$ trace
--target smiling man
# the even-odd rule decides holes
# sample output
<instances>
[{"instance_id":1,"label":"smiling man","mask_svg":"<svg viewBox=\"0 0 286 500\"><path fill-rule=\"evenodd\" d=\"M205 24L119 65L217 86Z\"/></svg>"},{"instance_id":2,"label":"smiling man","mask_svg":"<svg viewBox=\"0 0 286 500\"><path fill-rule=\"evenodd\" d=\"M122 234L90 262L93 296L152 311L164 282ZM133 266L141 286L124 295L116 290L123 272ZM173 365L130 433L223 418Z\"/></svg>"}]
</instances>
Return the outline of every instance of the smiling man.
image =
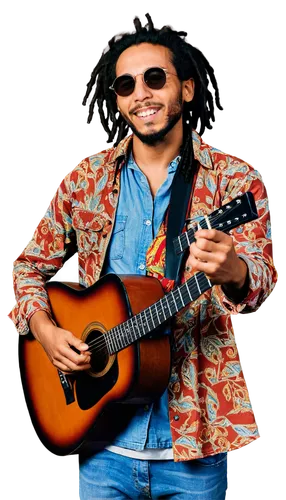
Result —
<instances>
[{"instance_id":1,"label":"smiling man","mask_svg":"<svg viewBox=\"0 0 286 500\"><path fill-rule=\"evenodd\" d=\"M117 94L117 106L121 115L134 133L133 142L133 153L136 163L146 175L153 197L167 176L167 166L180 152L180 148L182 144L183 130L182 116L183 102L191 102L194 91L194 82L192 78L182 83L178 77L170 56L170 51L165 47L158 45L151 46L147 42L127 48L119 57L116 66L117 77L111 87ZM119 95L127 92L128 84L135 88L130 95ZM154 81L158 89L148 87L148 81ZM125 91L121 91L122 85ZM129 74L132 68L133 73Z\"/></svg>"},{"instance_id":2,"label":"smiling man","mask_svg":"<svg viewBox=\"0 0 286 500\"><path fill-rule=\"evenodd\" d=\"M130 76L130 82L134 88L133 94L125 96L117 95L117 103L122 115L134 133L136 142L156 146L169 134L169 140L172 144L174 138L178 137L181 146L182 128L182 113L183 101L190 102L193 96L194 82L191 78L182 86L170 57L170 53L167 48L159 45L153 46L151 51L148 42L128 48L119 56L116 66L117 77L111 87L115 91L122 86L130 68L134 68L136 73ZM155 86L159 86L160 96L153 95L152 91L157 90L149 87L144 82L151 78L155 80ZM161 78L165 83L161 89Z\"/></svg>"},{"instance_id":3,"label":"smiling man","mask_svg":"<svg viewBox=\"0 0 286 500\"><path fill-rule=\"evenodd\" d=\"M273 265L269 215L266 191L258 172L242 160L212 148L202 141L201 136L214 120L214 100L209 84L213 87L217 107L221 109L218 87L212 68L203 54L185 40L186 33L178 32L167 26L156 30L149 15L146 28L135 18L135 32L113 37L93 71L83 104L94 91L90 104L88 122L92 120L96 102L102 124L114 146L82 161L62 182L46 214L36 230L32 240L15 263L14 278L17 304L10 314L20 334L26 334L30 329L56 368L67 374L89 369L91 360L90 347L68 331L58 328L53 322L45 284L76 250L79 258L79 277L81 285L89 287L106 273L147 275L158 278L167 293L176 285L165 273L167 224L171 192L178 172L193 186L186 217L197 221L247 191L253 192L259 214L258 219L237 229L230 235L215 229L198 229L181 265L178 282L183 282L199 271L207 275L213 287L173 317L170 329L164 331L172 336L172 367L168 387L162 396L148 405L138 405L125 423L111 439L107 431L90 444L89 451L80 452L80 496L82 500L117 498L177 498L195 500L224 500L227 487L227 452L244 446L259 437L235 342L230 315L255 311L269 295L276 281L276 272ZM114 426L120 418L119 405L114 413Z\"/></svg>"}]
</instances>

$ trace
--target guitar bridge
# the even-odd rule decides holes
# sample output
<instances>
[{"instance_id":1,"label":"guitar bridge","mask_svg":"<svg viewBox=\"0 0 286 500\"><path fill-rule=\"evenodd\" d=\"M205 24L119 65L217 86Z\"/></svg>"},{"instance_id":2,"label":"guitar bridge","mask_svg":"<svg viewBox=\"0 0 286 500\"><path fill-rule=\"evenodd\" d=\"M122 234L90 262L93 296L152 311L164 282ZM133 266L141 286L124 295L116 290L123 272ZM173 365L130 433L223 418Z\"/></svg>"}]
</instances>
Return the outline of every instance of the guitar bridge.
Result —
<instances>
[{"instance_id":1,"label":"guitar bridge","mask_svg":"<svg viewBox=\"0 0 286 500\"><path fill-rule=\"evenodd\" d=\"M64 392L64 394L66 401L67 406L75 401L72 384L64 373L59 370L58 369L58 373L62 388Z\"/></svg>"}]
</instances>

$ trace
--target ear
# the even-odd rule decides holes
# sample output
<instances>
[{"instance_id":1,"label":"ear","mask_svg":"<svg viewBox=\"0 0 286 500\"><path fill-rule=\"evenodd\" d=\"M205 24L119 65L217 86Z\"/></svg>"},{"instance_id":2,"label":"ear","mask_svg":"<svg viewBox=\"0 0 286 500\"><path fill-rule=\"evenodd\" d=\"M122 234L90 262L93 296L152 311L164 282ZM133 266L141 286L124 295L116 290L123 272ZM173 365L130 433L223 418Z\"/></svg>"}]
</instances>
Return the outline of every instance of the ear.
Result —
<instances>
[{"instance_id":1,"label":"ear","mask_svg":"<svg viewBox=\"0 0 286 500\"><path fill-rule=\"evenodd\" d=\"M183 82L183 99L185 102L189 102L193 99L195 91L195 84L193 79L192 78Z\"/></svg>"}]
</instances>

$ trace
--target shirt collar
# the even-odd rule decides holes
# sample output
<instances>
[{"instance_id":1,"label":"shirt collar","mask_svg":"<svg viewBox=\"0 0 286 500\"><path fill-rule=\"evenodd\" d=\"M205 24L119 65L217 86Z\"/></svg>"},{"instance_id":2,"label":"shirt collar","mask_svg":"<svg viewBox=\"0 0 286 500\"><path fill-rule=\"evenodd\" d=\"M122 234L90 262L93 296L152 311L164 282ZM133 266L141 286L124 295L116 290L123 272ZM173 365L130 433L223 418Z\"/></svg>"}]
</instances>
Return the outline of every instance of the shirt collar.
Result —
<instances>
[{"instance_id":1,"label":"shirt collar","mask_svg":"<svg viewBox=\"0 0 286 500\"><path fill-rule=\"evenodd\" d=\"M213 164L212 159L210 153L211 150L216 150L205 143L203 141L199 134L193 129L192 134L194 156L196 160L198 160L201 165L209 169L213 169ZM127 159L130 148L133 135L131 135L121 140L118 146L109 150L110 154L108 161L109 163L113 163L121 157ZM176 168L173 162L176 162L176 167L178 163L179 155L169 164L169 169Z\"/></svg>"},{"instance_id":2,"label":"shirt collar","mask_svg":"<svg viewBox=\"0 0 286 500\"><path fill-rule=\"evenodd\" d=\"M131 149L127 164L127 168L128 168L142 172L138 166L135 161L132 151ZM176 171L178 164L181 158L180 154L171 161L168 167L168 173L172 173Z\"/></svg>"}]
</instances>

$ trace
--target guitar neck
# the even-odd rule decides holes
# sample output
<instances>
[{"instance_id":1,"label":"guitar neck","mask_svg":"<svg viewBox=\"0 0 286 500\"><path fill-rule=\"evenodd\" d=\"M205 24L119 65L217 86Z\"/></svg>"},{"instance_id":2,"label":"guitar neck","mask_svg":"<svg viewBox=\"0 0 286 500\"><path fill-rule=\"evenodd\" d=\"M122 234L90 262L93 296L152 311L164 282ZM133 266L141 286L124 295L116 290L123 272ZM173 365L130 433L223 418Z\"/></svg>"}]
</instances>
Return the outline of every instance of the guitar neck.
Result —
<instances>
[{"instance_id":1,"label":"guitar neck","mask_svg":"<svg viewBox=\"0 0 286 500\"><path fill-rule=\"evenodd\" d=\"M210 280L202 272L198 272L183 284L177 287L151 306L145 309L125 322L120 324L107 332L105 339L109 353L113 354L123 349L153 331L190 303L198 298L202 294L212 287Z\"/></svg>"}]
</instances>

